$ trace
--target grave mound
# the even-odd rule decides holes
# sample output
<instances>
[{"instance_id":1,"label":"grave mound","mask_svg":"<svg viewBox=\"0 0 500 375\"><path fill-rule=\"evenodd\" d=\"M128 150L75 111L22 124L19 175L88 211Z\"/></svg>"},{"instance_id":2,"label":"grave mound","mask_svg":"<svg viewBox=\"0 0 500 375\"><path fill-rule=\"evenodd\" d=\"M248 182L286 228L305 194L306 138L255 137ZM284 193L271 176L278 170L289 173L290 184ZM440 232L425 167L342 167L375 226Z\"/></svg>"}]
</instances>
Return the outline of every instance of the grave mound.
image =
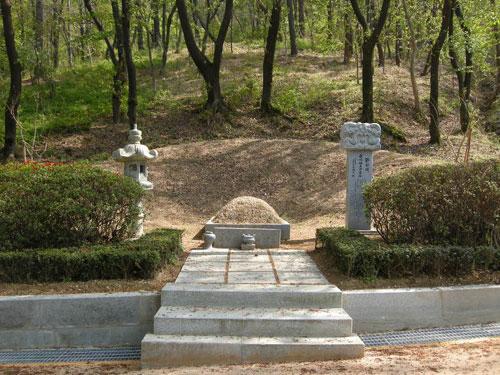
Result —
<instances>
[{"instance_id":1,"label":"grave mound","mask_svg":"<svg viewBox=\"0 0 500 375\"><path fill-rule=\"evenodd\" d=\"M269 204L262 200L254 197L246 196L233 199L222 208L212 219L212 223L227 224L281 224L286 223Z\"/></svg>"}]
</instances>

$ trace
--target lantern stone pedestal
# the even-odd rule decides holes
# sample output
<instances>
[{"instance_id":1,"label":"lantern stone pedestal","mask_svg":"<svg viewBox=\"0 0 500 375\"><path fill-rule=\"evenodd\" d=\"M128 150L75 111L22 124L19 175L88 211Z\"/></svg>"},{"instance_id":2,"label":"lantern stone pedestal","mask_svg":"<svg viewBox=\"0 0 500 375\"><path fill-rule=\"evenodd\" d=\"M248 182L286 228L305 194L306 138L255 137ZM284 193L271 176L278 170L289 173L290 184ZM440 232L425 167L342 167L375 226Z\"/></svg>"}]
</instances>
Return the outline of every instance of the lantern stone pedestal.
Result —
<instances>
[{"instance_id":1,"label":"lantern stone pedestal","mask_svg":"<svg viewBox=\"0 0 500 375\"><path fill-rule=\"evenodd\" d=\"M380 125L375 123L363 123L347 122L342 126L341 133L341 147L347 151L347 180L346 203L346 228L350 229L368 231L372 229L371 224L371 220L365 213L365 205L363 195L363 186L371 181L373 177L373 157L374 151L381 149L380 141L381 129Z\"/></svg>"},{"instance_id":2,"label":"lantern stone pedestal","mask_svg":"<svg viewBox=\"0 0 500 375\"><path fill-rule=\"evenodd\" d=\"M124 163L124 175L132 178L138 182L144 190L153 190L153 185L148 179L148 169L147 162L158 157L158 152L155 150L151 150L145 145L141 144L142 136L142 132L137 129L137 124L135 124L133 129L129 130L129 134L128 139L129 143L122 148L115 150L112 155L114 160L120 162ZM140 212L135 233L135 238L141 237L143 234L144 211L142 201L139 205Z\"/></svg>"}]
</instances>

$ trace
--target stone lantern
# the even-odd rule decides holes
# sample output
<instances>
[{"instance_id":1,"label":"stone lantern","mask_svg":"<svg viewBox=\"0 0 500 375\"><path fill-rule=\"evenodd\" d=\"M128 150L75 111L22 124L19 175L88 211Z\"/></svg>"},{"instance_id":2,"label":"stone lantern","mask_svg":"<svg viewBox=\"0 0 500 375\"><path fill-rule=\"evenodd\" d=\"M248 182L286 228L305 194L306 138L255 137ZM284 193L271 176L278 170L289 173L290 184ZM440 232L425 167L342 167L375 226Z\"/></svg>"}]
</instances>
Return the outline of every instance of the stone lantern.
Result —
<instances>
[{"instance_id":1,"label":"stone lantern","mask_svg":"<svg viewBox=\"0 0 500 375\"><path fill-rule=\"evenodd\" d=\"M112 155L113 159L116 161L124 163L124 175L132 178L138 182L144 190L153 190L153 184L148 179L148 169L147 162L157 158L158 154L157 150L151 150L145 145L141 144L142 136L142 132L137 129L137 124L134 124L133 129L129 130L129 134L128 139L129 143L122 148L115 150ZM143 235L143 230L144 212L142 203L139 203L140 211L139 220L137 224L136 234L135 237L139 237Z\"/></svg>"}]
</instances>

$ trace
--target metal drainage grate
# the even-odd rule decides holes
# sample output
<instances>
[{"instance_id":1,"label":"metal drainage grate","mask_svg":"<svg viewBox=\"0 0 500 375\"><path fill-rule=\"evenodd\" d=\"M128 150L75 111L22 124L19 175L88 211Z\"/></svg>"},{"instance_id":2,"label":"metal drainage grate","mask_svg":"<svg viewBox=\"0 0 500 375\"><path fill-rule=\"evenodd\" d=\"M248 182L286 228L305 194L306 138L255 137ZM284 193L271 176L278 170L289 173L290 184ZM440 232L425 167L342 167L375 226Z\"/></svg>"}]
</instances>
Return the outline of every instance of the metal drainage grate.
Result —
<instances>
[{"instance_id":1,"label":"metal drainage grate","mask_svg":"<svg viewBox=\"0 0 500 375\"><path fill-rule=\"evenodd\" d=\"M44 363L59 362L81 362L120 361L140 360L141 354L141 347L127 347L125 348L89 349L85 348L79 349L57 349L35 350L27 350L15 352L11 351L0 352L0 364Z\"/></svg>"},{"instance_id":2,"label":"metal drainage grate","mask_svg":"<svg viewBox=\"0 0 500 375\"><path fill-rule=\"evenodd\" d=\"M492 324L443 328L421 329L417 330L407 331L389 332L377 334L368 334L360 336L366 346L398 346L416 344L443 342L500 336L500 323L494 323Z\"/></svg>"},{"instance_id":3,"label":"metal drainage grate","mask_svg":"<svg viewBox=\"0 0 500 375\"><path fill-rule=\"evenodd\" d=\"M404 331L359 335L367 347L380 346L399 346L415 344L442 342L480 338L493 337L500 337L500 323L491 324L445 328L424 329L409 331ZM93 349L56 349L13 351L0 351L0 364L46 363L59 362L88 362L123 361L140 360L141 354L141 347L125 347L123 348Z\"/></svg>"}]
</instances>

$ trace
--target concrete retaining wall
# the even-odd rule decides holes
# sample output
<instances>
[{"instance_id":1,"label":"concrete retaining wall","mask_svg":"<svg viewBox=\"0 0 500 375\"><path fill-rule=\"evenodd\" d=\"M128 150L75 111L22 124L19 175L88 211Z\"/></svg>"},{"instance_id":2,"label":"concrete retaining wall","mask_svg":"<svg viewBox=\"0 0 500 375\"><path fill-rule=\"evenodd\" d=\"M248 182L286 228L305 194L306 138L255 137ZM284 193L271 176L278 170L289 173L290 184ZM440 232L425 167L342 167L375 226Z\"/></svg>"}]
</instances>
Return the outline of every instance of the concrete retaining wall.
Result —
<instances>
[{"instance_id":1,"label":"concrete retaining wall","mask_svg":"<svg viewBox=\"0 0 500 375\"><path fill-rule=\"evenodd\" d=\"M343 307L353 319L353 330L357 333L370 333L397 330L452 326L496 322L500 322L500 285L480 285L474 286L404 289L387 289L343 291Z\"/></svg>"},{"instance_id":2,"label":"concrete retaining wall","mask_svg":"<svg viewBox=\"0 0 500 375\"><path fill-rule=\"evenodd\" d=\"M153 318L160 306L160 293L114 293L112 294L90 294L47 296L24 296L0 297L0 350L18 349L80 347L102 347L139 345L145 334L153 332ZM354 332L359 333L382 332L384 331L500 322L500 285L486 285L440 288L356 290L343 292L343 302L344 308L354 320Z\"/></svg>"},{"instance_id":3,"label":"concrete retaining wall","mask_svg":"<svg viewBox=\"0 0 500 375\"><path fill-rule=\"evenodd\" d=\"M114 293L112 294L92 294L45 296L24 296L0 297L0 350L15 349L81 347L101 347L139 345L145 334L153 331L153 318L160 305L160 293Z\"/></svg>"}]
</instances>

